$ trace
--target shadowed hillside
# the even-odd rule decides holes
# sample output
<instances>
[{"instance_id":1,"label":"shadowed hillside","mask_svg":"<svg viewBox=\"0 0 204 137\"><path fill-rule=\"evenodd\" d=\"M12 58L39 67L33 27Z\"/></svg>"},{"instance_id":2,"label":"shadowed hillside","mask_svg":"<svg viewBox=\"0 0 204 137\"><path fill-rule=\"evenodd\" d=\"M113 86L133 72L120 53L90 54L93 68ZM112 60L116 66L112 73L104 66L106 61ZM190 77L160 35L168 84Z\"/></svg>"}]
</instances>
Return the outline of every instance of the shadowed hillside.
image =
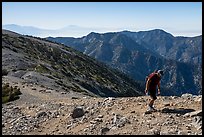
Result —
<instances>
[{"instance_id":1,"label":"shadowed hillside","mask_svg":"<svg viewBox=\"0 0 204 137\"><path fill-rule=\"evenodd\" d=\"M94 96L138 96L143 94L143 90L140 85L140 84L136 82L120 72L110 68L104 64L97 62L96 60L89 57L68 47L58 44L53 43L37 38L26 36L21 35L7 31L2 30L2 68L8 71L8 76L13 76L31 83L41 84L43 86L49 86L55 89L60 90L67 92L76 92Z\"/></svg>"}]
</instances>

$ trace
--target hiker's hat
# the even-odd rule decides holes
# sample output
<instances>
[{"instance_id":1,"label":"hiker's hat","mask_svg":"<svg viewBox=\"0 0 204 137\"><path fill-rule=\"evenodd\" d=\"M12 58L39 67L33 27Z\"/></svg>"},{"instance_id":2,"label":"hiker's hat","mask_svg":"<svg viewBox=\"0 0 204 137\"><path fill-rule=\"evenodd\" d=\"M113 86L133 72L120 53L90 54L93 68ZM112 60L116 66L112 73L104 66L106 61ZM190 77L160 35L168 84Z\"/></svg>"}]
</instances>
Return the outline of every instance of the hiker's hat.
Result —
<instances>
[{"instance_id":1,"label":"hiker's hat","mask_svg":"<svg viewBox=\"0 0 204 137\"><path fill-rule=\"evenodd\" d=\"M157 72L158 72L162 77L164 73L163 70L158 70Z\"/></svg>"}]
</instances>

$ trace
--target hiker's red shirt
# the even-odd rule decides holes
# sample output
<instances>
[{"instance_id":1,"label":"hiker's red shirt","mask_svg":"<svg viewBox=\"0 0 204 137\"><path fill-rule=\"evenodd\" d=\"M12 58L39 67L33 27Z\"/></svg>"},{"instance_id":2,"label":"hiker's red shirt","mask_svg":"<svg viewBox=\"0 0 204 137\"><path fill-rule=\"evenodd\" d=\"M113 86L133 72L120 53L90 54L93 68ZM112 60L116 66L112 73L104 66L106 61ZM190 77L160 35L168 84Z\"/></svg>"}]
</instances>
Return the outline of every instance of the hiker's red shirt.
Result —
<instances>
[{"instance_id":1,"label":"hiker's red shirt","mask_svg":"<svg viewBox=\"0 0 204 137\"><path fill-rule=\"evenodd\" d=\"M156 73L151 73L149 76L150 81L149 86L149 90L156 90L156 88L161 79Z\"/></svg>"}]
</instances>

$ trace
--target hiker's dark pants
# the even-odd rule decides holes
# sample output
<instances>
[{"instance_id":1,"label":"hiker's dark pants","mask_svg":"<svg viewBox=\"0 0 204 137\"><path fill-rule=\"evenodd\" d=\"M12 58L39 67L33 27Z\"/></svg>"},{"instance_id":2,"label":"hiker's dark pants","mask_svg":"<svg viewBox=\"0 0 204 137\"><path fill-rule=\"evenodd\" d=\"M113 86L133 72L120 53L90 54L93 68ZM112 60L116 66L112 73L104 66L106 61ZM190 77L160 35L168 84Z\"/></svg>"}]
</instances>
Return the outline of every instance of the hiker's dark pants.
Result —
<instances>
[{"instance_id":1,"label":"hiker's dark pants","mask_svg":"<svg viewBox=\"0 0 204 137\"><path fill-rule=\"evenodd\" d=\"M149 93L151 98L154 100L156 100L157 99L156 94L156 89L149 89Z\"/></svg>"}]
</instances>

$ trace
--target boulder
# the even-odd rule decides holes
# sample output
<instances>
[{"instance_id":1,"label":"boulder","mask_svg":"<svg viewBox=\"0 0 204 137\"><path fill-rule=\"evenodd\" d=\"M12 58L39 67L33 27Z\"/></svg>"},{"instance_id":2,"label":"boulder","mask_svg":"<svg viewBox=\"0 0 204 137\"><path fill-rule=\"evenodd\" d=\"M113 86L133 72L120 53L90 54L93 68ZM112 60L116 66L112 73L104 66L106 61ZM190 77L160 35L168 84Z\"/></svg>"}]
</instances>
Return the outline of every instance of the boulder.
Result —
<instances>
[{"instance_id":1,"label":"boulder","mask_svg":"<svg viewBox=\"0 0 204 137\"><path fill-rule=\"evenodd\" d=\"M80 106L77 107L76 106L72 112L71 116L73 117L71 118L77 118L82 117L85 113L82 107Z\"/></svg>"}]
</instances>

